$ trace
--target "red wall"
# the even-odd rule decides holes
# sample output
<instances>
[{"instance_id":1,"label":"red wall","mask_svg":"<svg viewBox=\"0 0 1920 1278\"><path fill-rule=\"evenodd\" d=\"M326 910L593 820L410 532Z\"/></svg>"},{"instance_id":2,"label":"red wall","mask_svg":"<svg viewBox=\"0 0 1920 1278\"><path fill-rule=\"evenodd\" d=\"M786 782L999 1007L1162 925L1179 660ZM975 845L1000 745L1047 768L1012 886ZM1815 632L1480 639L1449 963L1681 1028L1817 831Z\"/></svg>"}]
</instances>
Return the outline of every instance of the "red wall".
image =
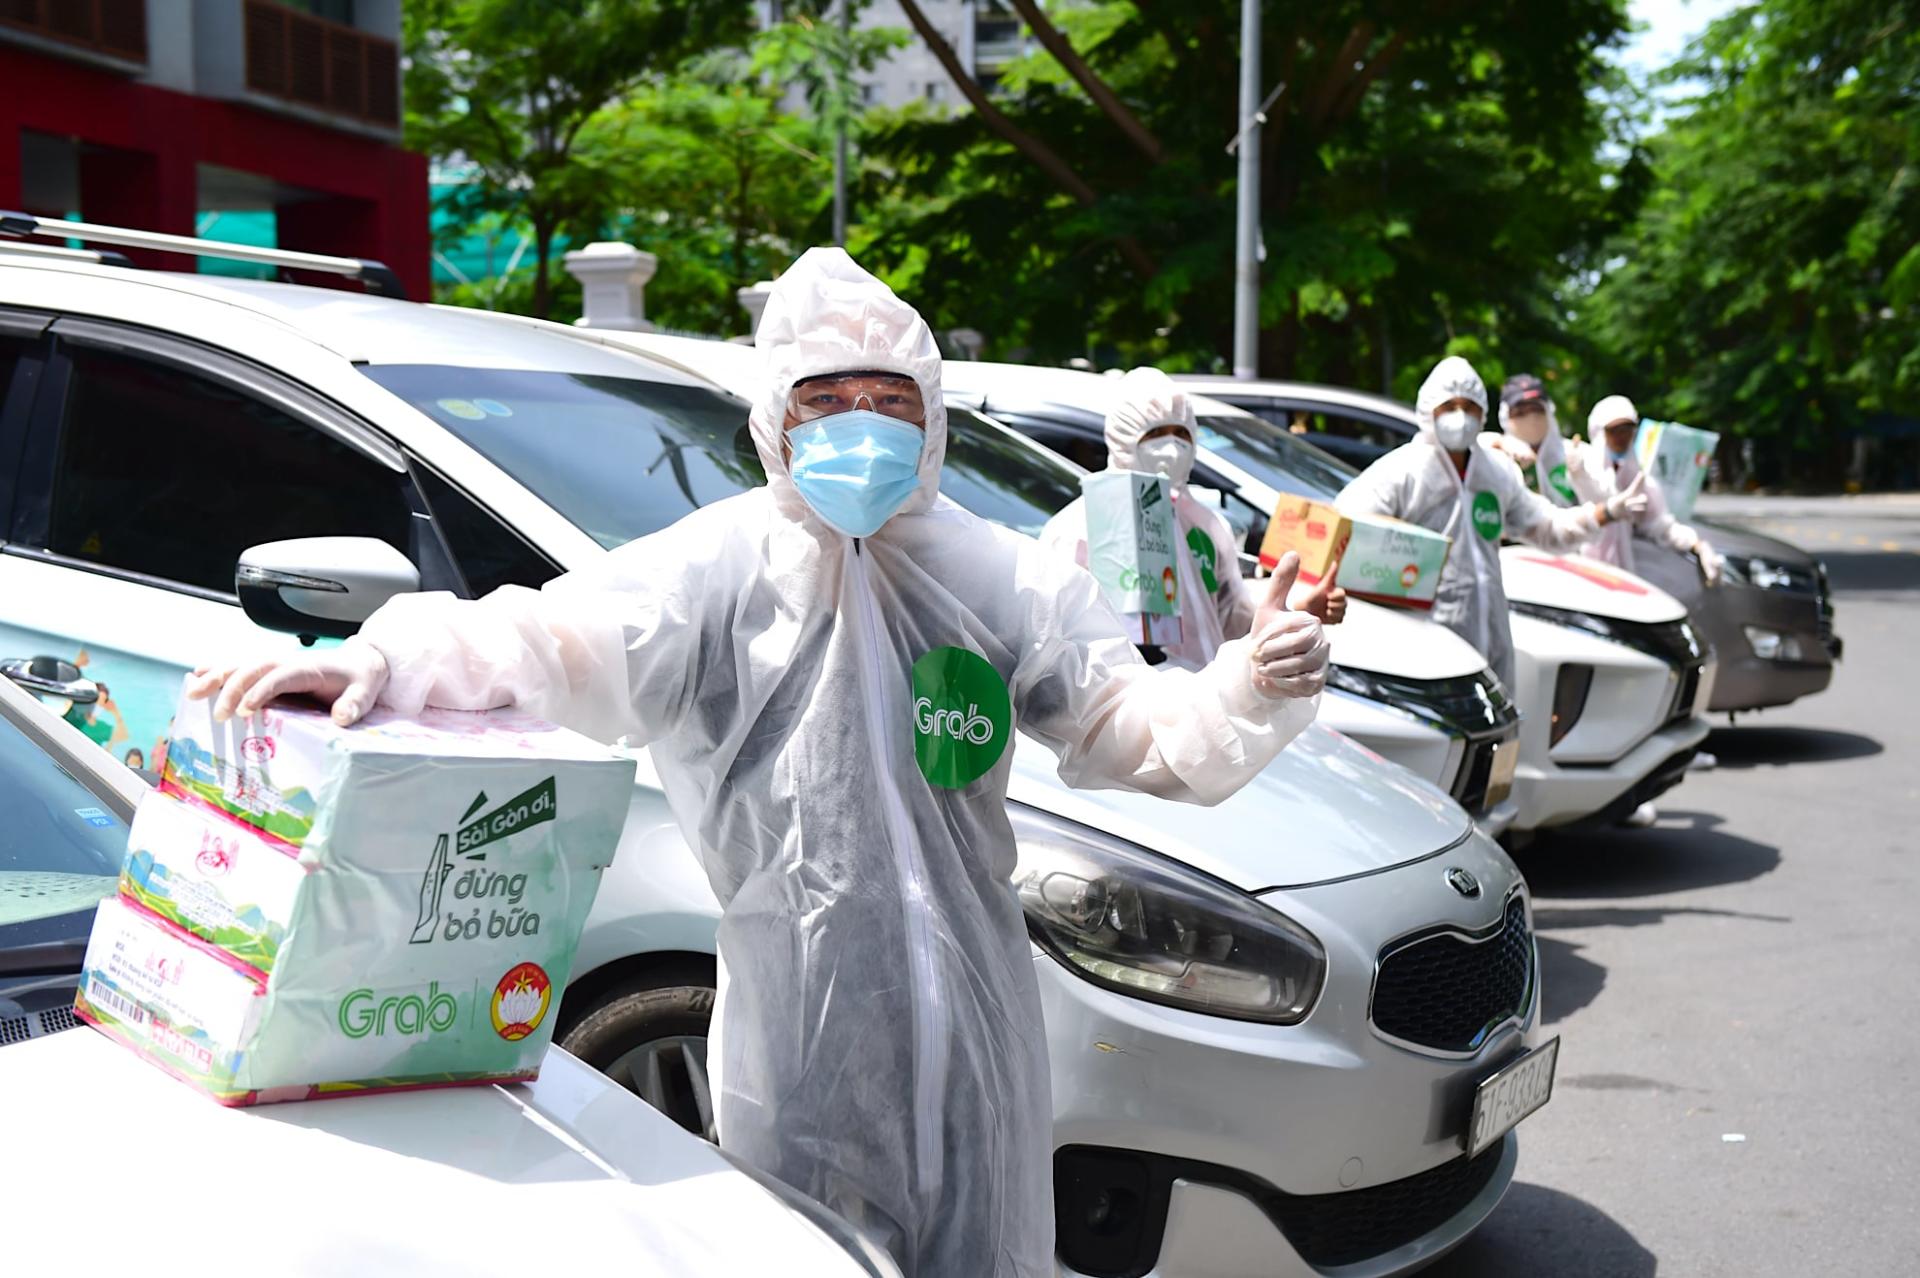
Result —
<instances>
[{"instance_id":1,"label":"red wall","mask_svg":"<svg viewBox=\"0 0 1920 1278\"><path fill-rule=\"evenodd\" d=\"M118 150L82 155L80 214L87 220L192 235L197 211L197 163L215 164L327 195L330 199L283 206L278 213L280 247L377 259L394 269L413 299L425 301L430 295L429 187L427 158L371 138L340 132L238 103L205 99L141 84L92 68L0 44L0 209L21 207L20 130L32 130ZM146 255L153 264L184 265L172 255Z\"/></svg>"}]
</instances>

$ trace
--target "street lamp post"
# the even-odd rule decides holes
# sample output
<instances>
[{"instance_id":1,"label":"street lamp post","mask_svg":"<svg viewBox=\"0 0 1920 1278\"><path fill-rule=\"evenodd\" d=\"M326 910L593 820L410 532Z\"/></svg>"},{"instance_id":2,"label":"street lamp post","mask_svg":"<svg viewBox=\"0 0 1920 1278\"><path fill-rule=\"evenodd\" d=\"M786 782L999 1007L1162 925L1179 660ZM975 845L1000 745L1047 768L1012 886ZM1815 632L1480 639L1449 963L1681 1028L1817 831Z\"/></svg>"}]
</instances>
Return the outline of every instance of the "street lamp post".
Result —
<instances>
[{"instance_id":1,"label":"street lamp post","mask_svg":"<svg viewBox=\"0 0 1920 1278\"><path fill-rule=\"evenodd\" d=\"M1239 96L1240 131L1237 137L1237 216L1234 287L1234 328L1233 375L1239 379L1254 379L1258 373L1259 302L1261 75L1260 66L1261 0L1242 0L1242 21Z\"/></svg>"}]
</instances>

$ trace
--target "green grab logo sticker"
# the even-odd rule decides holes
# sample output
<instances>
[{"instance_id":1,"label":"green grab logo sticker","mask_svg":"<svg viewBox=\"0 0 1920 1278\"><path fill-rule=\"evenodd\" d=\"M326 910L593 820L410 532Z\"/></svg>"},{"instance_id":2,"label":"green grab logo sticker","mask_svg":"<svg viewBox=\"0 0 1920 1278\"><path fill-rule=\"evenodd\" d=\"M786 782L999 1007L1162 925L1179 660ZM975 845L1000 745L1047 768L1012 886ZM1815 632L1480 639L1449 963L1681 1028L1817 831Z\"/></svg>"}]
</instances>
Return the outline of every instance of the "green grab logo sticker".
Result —
<instances>
[{"instance_id":1,"label":"green grab logo sticker","mask_svg":"<svg viewBox=\"0 0 1920 1278\"><path fill-rule=\"evenodd\" d=\"M1201 528L1195 527L1188 530L1186 541L1198 564L1203 585L1209 593L1217 593L1219 587L1217 575L1217 551L1211 538Z\"/></svg>"},{"instance_id":2,"label":"green grab logo sticker","mask_svg":"<svg viewBox=\"0 0 1920 1278\"><path fill-rule=\"evenodd\" d=\"M1549 481L1552 486L1567 502L1572 503L1576 501L1576 495L1569 481L1567 467L1563 464L1554 467L1549 473Z\"/></svg>"},{"instance_id":3,"label":"green grab logo sticker","mask_svg":"<svg viewBox=\"0 0 1920 1278\"><path fill-rule=\"evenodd\" d=\"M994 767L1007 748L1013 721L1008 689L996 670L979 653L950 645L930 651L915 662L911 674L916 761L925 778L935 786L958 789L967 786Z\"/></svg>"},{"instance_id":4,"label":"green grab logo sticker","mask_svg":"<svg viewBox=\"0 0 1920 1278\"><path fill-rule=\"evenodd\" d=\"M1493 541L1500 537L1503 527L1503 520L1498 497L1491 492L1483 491L1476 494L1472 502L1471 513L1474 528L1483 539Z\"/></svg>"}]
</instances>

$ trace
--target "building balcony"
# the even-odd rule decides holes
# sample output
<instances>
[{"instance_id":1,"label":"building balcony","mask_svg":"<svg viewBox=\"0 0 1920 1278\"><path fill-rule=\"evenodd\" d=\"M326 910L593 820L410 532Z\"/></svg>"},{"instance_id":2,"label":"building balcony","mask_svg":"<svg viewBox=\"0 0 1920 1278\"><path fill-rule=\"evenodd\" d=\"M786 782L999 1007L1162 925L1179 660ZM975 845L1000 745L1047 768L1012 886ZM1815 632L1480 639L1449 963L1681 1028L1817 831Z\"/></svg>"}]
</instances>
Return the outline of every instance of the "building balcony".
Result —
<instances>
[{"instance_id":1,"label":"building balcony","mask_svg":"<svg viewBox=\"0 0 1920 1278\"><path fill-rule=\"evenodd\" d=\"M351 27L303 14L268 0L243 0L244 87L248 92L313 111L357 121L385 131L396 131L400 125L399 52L394 42Z\"/></svg>"},{"instance_id":2,"label":"building balcony","mask_svg":"<svg viewBox=\"0 0 1920 1278\"><path fill-rule=\"evenodd\" d=\"M47 52L65 55L127 71L140 72L148 62L146 0L0 0L0 38Z\"/></svg>"}]
</instances>

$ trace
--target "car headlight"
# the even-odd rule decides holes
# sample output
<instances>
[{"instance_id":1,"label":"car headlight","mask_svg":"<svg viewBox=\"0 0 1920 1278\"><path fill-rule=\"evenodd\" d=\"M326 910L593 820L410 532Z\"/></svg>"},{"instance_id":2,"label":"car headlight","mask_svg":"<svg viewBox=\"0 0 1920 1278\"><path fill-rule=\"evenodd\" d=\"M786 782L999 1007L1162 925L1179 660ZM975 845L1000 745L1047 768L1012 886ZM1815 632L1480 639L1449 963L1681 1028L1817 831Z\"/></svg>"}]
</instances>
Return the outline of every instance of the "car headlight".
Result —
<instances>
[{"instance_id":1,"label":"car headlight","mask_svg":"<svg viewBox=\"0 0 1920 1278\"><path fill-rule=\"evenodd\" d=\"M1281 1024L1296 1024L1310 1012L1325 981L1326 957L1321 942L1297 923L1246 894L1180 864L1100 832L1018 804L1008 804L1018 846L1018 864L1013 881L1033 937L1043 948L1081 977L1122 994L1216 1016Z\"/></svg>"},{"instance_id":2,"label":"car headlight","mask_svg":"<svg viewBox=\"0 0 1920 1278\"><path fill-rule=\"evenodd\" d=\"M1764 558L1727 555L1721 555L1723 576L1732 583L1763 589L1790 589L1795 587L1794 573L1790 567Z\"/></svg>"},{"instance_id":3,"label":"car headlight","mask_svg":"<svg viewBox=\"0 0 1920 1278\"><path fill-rule=\"evenodd\" d=\"M1799 638L1793 635L1765 628L1748 625L1742 627L1752 652L1762 660L1793 662L1808 660L1807 654Z\"/></svg>"}]
</instances>

